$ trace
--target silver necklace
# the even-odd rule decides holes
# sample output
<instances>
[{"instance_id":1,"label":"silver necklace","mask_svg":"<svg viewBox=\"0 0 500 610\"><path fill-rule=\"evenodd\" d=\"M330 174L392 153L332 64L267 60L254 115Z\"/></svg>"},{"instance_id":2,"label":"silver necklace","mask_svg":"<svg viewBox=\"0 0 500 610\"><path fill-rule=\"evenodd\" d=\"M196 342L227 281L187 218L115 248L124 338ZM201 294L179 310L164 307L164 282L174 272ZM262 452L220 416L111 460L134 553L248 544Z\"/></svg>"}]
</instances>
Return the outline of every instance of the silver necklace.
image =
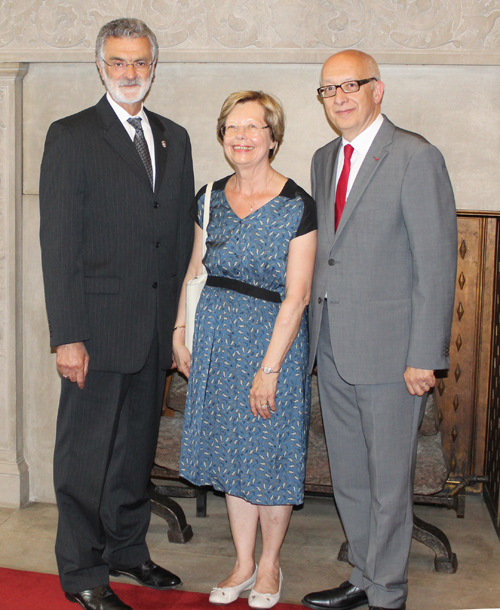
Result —
<instances>
[{"instance_id":1,"label":"silver necklace","mask_svg":"<svg viewBox=\"0 0 500 610\"><path fill-rule=\"evenodd\" d=\"M257 201L254 200L253 205L248 202L248 201L246 202L249 207L251 212L255 211L254 210L254 206L258 205L257 204ZM267 189L267 188L274 177L274 170L273 172L270 179L269 180L266 184L263 190Z\"/></svg>"}]
</instances>

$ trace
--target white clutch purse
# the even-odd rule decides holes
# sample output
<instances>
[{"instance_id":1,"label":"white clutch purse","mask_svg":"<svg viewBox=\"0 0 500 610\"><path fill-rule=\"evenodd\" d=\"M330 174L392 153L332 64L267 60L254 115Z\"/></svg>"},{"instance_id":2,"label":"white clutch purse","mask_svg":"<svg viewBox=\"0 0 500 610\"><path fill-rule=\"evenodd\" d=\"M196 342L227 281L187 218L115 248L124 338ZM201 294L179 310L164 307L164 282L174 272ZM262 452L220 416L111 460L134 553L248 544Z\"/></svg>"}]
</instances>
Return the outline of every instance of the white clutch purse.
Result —
<instances>
[{"instance_id":1,"label":"white clutch purse","mask_svg":"<svg viewBox=\"0 0 500 610\"><path fill-rule=\"evenodd\" d=\"M185 344L188 349L192 353L195 320L197 306L204 286L205 286L208 274L203 264L203 270L201 274L191 279L186 286L186 315ZM203 221L203 235L202 258L204 258L206 251L207 227L208 227L210 212L210 203L213 181L207 185L205 195Z\"/></svg>"}]
</instances>

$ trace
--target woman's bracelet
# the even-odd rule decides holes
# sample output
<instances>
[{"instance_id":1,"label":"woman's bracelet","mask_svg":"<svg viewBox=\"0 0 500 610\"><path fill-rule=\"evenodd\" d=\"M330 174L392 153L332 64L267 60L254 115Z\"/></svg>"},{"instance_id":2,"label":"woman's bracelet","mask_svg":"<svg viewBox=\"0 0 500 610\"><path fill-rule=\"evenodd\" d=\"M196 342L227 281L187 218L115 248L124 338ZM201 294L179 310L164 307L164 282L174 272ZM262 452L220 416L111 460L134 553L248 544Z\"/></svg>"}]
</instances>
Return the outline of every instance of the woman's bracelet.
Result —
<instances>
[{"instance_id":1,"label":"woman's bracelet","mask_svg":"<svg viewBox=\"0 0 500 610\"><path fill-rule=\"evenodd\" d=\"M175 326L173 329L173 331L174 331L181 328L185 328L185 325L177 325L179 326Z\"/></svg>"},{"instance_id":2,"label":"woman's bracelet","mask_svg":"<svg viewBox=\"0 0 500 610\"><path fill-rule=\"evenodd\" d=\"M266 374L278 374L281 372L281 368L277 371L273 371L271 367L263 366L262 365L261 370Z\"/></svg>"}]
</instances>

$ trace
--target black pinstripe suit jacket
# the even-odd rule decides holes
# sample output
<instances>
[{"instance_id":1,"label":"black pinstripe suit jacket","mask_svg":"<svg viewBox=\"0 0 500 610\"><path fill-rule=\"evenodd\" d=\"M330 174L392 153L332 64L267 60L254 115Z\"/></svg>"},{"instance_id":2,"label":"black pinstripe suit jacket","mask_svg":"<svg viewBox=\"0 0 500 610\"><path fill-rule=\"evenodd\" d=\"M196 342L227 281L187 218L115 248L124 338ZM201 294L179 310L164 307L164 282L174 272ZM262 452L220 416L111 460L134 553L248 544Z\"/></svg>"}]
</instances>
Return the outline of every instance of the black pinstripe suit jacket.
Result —
<instances>
[{"instance_id":1,"label":"black pinstripe suit jacket","mask_svg":"<svg viewBox=\"0 0 500 610\"><path fill-rule=\"evenodd\" d=\"M162 366L167 369L171 362L171 338L179 292L191 253L194 224L188 213L194 196L192 161L189 137L185 129L165 118L146 110L155 140L156 186L153 194L147 173L131 139L105 97L97 105L52 124L47 136L41 169L40 195L42 263L52 346L83 341L90 355L90 369L126 373L138 372L145 362L155 329L159 331Z\"/></svg>"}]
</instances>

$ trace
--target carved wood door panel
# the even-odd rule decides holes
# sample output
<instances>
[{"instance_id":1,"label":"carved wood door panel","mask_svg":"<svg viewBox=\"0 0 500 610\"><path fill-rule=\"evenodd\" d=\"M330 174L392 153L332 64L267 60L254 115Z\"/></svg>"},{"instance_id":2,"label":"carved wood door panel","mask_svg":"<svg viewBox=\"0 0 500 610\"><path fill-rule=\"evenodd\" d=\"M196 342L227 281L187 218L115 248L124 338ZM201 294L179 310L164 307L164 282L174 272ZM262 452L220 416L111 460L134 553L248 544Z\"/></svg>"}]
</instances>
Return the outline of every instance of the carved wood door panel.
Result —
<instances>
[{"instance_id":1,"label":"carved wood door panel","mask_svg":"<svg viewBox=\"0 0 500 610\"><path fill-rule=\"evenodd\" d=\"M500 311L499 228L500 215L488 212L458 212L458 256L457 279L450 349L450 370L438 380L435 396L438 407L443 444L451 460L451 479L469 475L488 475L490 481L485 486L485 493L497 528L499 511L500 465L499 451L500 443L499 425L500 417L500 383L498 379L500 364Z\"/></svg>"}]
</instances>

